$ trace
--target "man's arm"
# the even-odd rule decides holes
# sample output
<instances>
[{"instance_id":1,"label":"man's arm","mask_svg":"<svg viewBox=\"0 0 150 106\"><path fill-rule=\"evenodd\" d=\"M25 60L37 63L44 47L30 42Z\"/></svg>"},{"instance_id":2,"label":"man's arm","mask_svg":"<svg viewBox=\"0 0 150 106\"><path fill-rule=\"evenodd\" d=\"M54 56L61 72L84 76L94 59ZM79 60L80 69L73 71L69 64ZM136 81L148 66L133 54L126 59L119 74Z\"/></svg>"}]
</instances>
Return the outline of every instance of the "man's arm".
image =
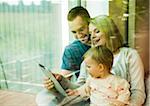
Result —
<instances>
[{"instance_id":1,"label":"man's arm","mask_svg":"<svg viewBox=\"0 0 150 106\"><path fill-rule=\"evenodd\" d=\"M62 69L60 73L61 75L65 76L72 73L70 70L68 70Z\"/></svg>"},{"instance_id":2,"label":"man's arm","mask_svg":"<svg viewBox=\"0 0 150 106\"><path fill-rule=\"evenodd\" d=\"M74 75L71 73L74 73L68 70L62 69L60 73L60 74L69 80L71 80L71 77Z\"/></svg>"}]
</instances>

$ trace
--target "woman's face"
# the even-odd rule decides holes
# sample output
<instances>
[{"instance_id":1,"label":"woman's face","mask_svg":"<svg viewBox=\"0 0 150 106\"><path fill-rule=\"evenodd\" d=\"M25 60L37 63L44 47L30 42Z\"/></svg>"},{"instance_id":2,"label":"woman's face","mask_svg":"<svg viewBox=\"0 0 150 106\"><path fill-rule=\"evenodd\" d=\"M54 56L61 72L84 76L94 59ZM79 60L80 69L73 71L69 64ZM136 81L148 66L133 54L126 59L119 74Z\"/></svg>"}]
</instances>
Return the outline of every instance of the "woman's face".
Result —
<instances>
[{"instance_id":1,"label":"woman's face","mask_svg":"<svg viewBox=\"0 0 150 106\"><path fill-rule=\"evenodd\" d=\"M92 46L94 46L105 45L106 43L106 38L105 33L101 32L98 28L97 30L97 27L90 23L89 28L89 32L91 35L91 40Z\"/></svg>"}]
</instances>

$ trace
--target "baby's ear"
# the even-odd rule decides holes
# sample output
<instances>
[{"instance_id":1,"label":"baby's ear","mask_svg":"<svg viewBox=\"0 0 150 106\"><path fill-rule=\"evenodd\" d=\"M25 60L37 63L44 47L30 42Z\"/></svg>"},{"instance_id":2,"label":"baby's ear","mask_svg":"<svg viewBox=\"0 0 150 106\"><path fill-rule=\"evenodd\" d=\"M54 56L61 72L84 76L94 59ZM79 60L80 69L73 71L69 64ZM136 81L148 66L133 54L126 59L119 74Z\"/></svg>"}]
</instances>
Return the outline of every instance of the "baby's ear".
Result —
<instances>
[{"instance_id":1,"label":"baby's ear","mask_svg":"<svg viewBox=\"0 0 150 106\"><path fill-rule=\"evenodd\" d=\"M104 70L104 68L105 68L103 64L99 63L101 64L98 65L100 70Z\"/></svg>"}]
</instances>

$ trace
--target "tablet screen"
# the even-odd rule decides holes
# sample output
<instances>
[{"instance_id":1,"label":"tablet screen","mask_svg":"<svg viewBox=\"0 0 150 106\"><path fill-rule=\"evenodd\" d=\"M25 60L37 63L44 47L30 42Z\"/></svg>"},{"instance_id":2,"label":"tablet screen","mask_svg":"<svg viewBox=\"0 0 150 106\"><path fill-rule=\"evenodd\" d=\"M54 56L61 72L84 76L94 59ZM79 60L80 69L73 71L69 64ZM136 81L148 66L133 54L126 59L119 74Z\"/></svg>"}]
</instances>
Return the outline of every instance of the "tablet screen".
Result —
<instances>
[{"instance_id":1,"label":"tablet screen","mask_svg":"<svg viewBox=\"0 0 150 106\"><path fill-rule=\"evenodd\" d=\"M57 91L62 94L62 95L67 96L67 94L61 85L56 79L52 73L48 68L43 65L39 64L40 67L46 76L52 80Z\"/></svg>"}]
</instances>

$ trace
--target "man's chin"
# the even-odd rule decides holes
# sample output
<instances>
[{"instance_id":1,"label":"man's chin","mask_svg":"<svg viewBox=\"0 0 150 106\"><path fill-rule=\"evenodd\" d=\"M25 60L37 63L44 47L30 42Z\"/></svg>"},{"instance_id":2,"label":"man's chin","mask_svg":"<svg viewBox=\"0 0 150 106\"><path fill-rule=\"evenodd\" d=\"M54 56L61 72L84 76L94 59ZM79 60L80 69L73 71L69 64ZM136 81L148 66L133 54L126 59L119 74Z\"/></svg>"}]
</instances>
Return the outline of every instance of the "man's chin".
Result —
<instances>
[{"instance_id":1,"label":"man's chin","mask_svg":"<svg viewBox=\"0 0 150 106\"><path fill-rule=\"evenodd\" d=\"M86 42L81 40L79 41L85 44Z\"/></svg>"},{"instance_id":2,"label":"man's chin","mask_svg":"<svg viewBox=\"0 0 150 106\"><path fill-rule=\"evenodd\" d=\"M95 47L103 45L98 43L93 45Z\"/></svg>"},{"instance_id":3,"label":"man's chin","mask_svg":"<svg viewBox=\"0 0 150 106\"><path fill-rule=\"evenodd\" d=\"M84 44L88 44L89 41L87 40L79 40Z\"/></svg>"}]
</instances>

